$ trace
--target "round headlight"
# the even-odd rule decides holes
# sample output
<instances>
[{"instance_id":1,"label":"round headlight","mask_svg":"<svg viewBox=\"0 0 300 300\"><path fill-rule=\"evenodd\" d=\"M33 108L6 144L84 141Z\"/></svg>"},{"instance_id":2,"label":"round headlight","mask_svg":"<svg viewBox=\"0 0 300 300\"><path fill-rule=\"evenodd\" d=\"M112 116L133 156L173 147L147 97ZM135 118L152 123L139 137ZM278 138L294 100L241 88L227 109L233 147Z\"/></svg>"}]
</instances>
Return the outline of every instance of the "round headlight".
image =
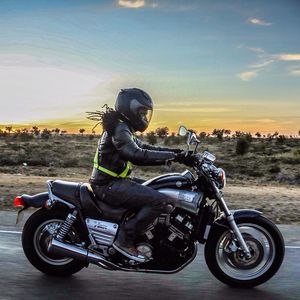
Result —
<instances>
[{"instance_id":1,"label":"round headlight","mask_svg":"<svg viewBox=\"0 0 300 300\"><path fill-rule=\"evenodd\" d=\"M226 176L225 171L221 168L217 169L219 170L218 175L219 182L221 186L221 188L224 188L226 185Z\"/></svg>"}]
</instances>

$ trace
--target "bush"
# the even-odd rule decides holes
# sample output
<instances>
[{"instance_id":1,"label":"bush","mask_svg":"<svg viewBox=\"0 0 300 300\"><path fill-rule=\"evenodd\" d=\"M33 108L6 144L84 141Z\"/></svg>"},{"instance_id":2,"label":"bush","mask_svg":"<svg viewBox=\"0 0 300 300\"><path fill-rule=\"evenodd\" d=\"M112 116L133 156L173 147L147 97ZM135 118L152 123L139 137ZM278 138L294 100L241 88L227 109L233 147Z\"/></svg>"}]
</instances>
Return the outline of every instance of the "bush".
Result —
<instances>
[{"instance_id":1,"label":"bush","mask_svg":"<svg viewBox=\"0 0 300 300\"><path fill-rule=\"evenodd\" d=\"M245 137L241 137L237 140L236 149L236 154L239 155L243 155L245 154L249 151L250 143Z\"/></svg>"},{"instance_id":2,"label":"bush","mask_svg":"<svg viewBox=\"0 0 300 300\"><path fill-rule=\"evenodd\" d=\"M154 131L150 131L152 132L148 132L146 135L148 143L153 145L157 143L157 136L156 136Z\"/></svg>"},{"instance_id":3,"label":"bush","mask_svg":"<svg viewBox=\"0 0 300 300\"><path fill-rule=\"evenodd\" d=\"M275 173L279 173L281 170L280 166L278 165L273 165L269 170L270 173L274 174Z\"/></svg>"}]
</instances>

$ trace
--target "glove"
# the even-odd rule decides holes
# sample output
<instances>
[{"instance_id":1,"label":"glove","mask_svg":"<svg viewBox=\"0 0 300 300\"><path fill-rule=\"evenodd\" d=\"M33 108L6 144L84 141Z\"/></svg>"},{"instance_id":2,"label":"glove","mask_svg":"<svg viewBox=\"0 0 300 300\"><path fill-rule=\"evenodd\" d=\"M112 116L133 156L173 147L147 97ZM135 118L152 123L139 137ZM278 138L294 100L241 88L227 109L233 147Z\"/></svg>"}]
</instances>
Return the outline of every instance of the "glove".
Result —
<instances>
[{"instance_id":1,"label":"glove","mask_svg":"<svg viewBox=\"0 0 300 300\"><path fill-rule=\"evenodd\" d=\"M174 162L176 162L187 165L188 166L193 166L194 164L194 160L192 155L193 153L193 151L182 151L184 152L177 153L174 159Z\"/></svg>"}]
</instances>

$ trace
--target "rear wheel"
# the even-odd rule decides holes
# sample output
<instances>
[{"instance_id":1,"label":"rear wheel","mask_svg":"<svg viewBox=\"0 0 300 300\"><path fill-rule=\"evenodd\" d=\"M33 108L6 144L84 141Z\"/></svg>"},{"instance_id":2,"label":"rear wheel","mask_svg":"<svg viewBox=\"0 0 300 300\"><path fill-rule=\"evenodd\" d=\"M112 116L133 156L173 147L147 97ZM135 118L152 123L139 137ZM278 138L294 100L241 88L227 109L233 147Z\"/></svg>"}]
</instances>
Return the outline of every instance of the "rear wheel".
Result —
<instances>
[{"instance_id":1,"label":"rear wheel","mask_svg":"<svg viewBox=\"0 0 300 300\"><path fill-rule=\"evenodd\" d=\"M22 244L24 252L26 256L32 265L45 274L56 276L69 276L81 270L86 265L81 262L77 261L73 258L65 257L48 253L48 245L54 233L66 218L66 212L54 210L47 210L41 209L34 213L27 221L24 226L22 236ZM75 227L71 229L66 238L69 241L75 243L80 243L80 238L78 232Z\"/></svg>"},{"instance_id":2,"label":"rear wheel","mask_svg":"<svg viewBox=\"0 0 300 300\"><path fill-rule=\"evenodd\" d=\"M231 231L224 227L218 229L211 233L205 247L205 258L208 266L213 275L223 282L234 287L250 288L263 283L271 278L278 270L284 258L284 242L281 233L273 223L264 217L260 216L256 218L249 218L243 217L238 219L236 222L251 253L251 258L246 258L243 252L238 246L238 242L234 240L234 237Z\"/></svg>"}]
</instances>

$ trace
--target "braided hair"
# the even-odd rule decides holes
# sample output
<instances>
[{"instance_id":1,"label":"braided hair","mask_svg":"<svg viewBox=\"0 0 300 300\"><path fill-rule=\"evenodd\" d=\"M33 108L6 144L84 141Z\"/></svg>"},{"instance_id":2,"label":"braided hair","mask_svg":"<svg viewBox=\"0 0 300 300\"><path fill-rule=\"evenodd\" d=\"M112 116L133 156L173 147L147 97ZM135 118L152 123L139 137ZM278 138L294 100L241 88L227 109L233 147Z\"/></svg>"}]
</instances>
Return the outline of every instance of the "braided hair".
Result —
<instances>
[{"instance_id":1,"label":"braided hair","mask_svg":"<svg viewBox=\"0 0 300 300\"><path fill-rule=\"evenodd\" d=\"M87 119L94 121L97 121L96 125L94 126L92 130L94 130L98 125L102 125L103 130L108 132L110 134L114 134L114 131L119 122L123 119L121 114L116 111L112 108L111 108L106 104L101 108L105 108L105 110L104 111L100 111L88 112L86 113L88 114Z\"/></svg>"}]
</instances>

